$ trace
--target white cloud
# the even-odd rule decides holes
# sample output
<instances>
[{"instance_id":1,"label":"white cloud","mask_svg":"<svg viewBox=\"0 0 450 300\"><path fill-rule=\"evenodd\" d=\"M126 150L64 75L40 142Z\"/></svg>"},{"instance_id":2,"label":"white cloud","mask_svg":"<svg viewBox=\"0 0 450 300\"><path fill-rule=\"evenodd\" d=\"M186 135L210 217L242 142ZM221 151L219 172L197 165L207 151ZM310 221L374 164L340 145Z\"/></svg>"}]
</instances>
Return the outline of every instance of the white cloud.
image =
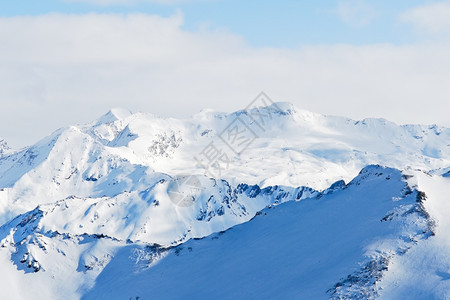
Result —
<instances>
[{"instance_id":1,"label":"white cloud","mask_svg":"<svg viewBox=\"0 0 450 300\"><path fill-rule=\"evenodd\" d=\"M450 67L450 47L443 45L427 45L396 46L390 45L356 46L343 45L306 47L298 49L251 48L241 37L222 31L189 32L181 29L183 19L180 14L167 18L140 14L126 15L69 15L53 14L33 17L0 18L0 137L6 138L14 146L33 142L61 126L92 120L113 107L125 107L135 111L145 111L167 116L187 116L207 107L224 111L240 110L262 89L276 100L293 102L297 107L323 113L344 115L355 118L381 116L399 122L444 123L448 126Z\"/></svg>"},{"instance_id":2,"label":"white cloud","mask_svg":"<svg viewBox=\"0 0 450 300\"><path fill-rule=\"evenodd\" d=\"M447 2L442 2L430 4L418 7L412 9L407 11L400 15L400 20L404 22L410 23L416 27L420 31L424 33L438 34L441 33L450 33L450 2L446 1Z\"/></svg>"},{"instance_id":3,"label":"white cloud","mask_svg":"<svg viewBox=\"0 0 450 300\"><path fill-rule=\"evenodd\" d=\"M336 12L340 19L344 22L351 26L360 27L368 24L372 22L376 18L378 14L375 8L363 0L347 0L343 1L339 1L338 6Z\"/></svg>"}]
</instances>

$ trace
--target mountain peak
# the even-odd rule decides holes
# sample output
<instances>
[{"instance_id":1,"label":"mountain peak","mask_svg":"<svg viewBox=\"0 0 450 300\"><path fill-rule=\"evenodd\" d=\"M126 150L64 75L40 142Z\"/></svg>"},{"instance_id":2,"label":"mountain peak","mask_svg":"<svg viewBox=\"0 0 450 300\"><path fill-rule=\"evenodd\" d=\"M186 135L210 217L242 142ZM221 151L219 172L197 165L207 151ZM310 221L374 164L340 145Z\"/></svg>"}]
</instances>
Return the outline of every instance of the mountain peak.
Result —
<instances>
[{"instance_id":1,"label":"mountain peak","mask_svg":"<svg viewBox=\"0 0 450 300\"><path fill-rule=\"evenodd\" d=\"M110 123L118 120L122 120L132 115L133 113L129 110L121 108L114 108L112 109L111 109L105 114L97 120L96 124L101 124Z\"/></svg>"},{"instance_id":2,"label":"mountain peak","mask_svg":"<svg viewBox=\"0 0 450 300\"><path fill-rule=\"evenodd\" d=\"M265 103L259 106L258 103L253 103L246 108L230 112L220 112L213 109L203 109L199 112L191 116L193 119L200 120L222 119L228 116L253 115L259 115L262 111L267 110L272 114L283 115L281 116L293 115L299 113L309 115L320 115L302 109L298 109L295 105L289 102L273 102L269 103Z\"/></svg>"}]
</instances>

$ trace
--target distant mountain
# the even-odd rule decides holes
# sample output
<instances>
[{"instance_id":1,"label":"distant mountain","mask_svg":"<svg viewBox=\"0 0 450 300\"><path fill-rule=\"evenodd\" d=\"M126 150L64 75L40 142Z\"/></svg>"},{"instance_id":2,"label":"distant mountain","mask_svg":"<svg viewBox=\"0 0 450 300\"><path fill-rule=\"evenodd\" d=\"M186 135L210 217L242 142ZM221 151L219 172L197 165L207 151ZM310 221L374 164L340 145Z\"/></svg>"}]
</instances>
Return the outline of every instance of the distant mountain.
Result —
<instances>
[{"instance_id":1,"label":"distant mountain","mask_svg":"<svg viewBox=\"0 0 450 300\"><path fill-rule=\"evenodd\" d=\"M448 213L450 208L444 199L449 186L450 158L450 129L432 125L397 125L383 119L351 120L343 117L325 116L298 109L288 103L276 103L269 106L228 113L221 113L205 110L187 119L162 118L149 114L114 109L91 123L59 129L34 145L15 151L0 142L0 262L0 286L10 298L138 298L192 298L202 292L220 299L273 297L290 298L349 298L404 297L408 290L423 298L448 299L450 260ZM411 275L419 265L427 271L415 277ZM425 260L426 252L435 254L436 261ZM412 282L426 282L436 288L423 287Z\"/></svg>"},{"instance_id":2,"label":"distant mountain","mask_svg":"<svg viewBox=\"0 0 450 300\"><path fill-rule=\"evenodd\" d=\"M380 164L402 169L410 167L439 174L450 170L450 130L442 127L417 125L400 126L382 119L371 119L356 121L340 117L324 116L300 110L287 103L278 103L268 107L269 113L262 120L256 119L255 111L240 111L228 114L205 111L185 120L158 117L144 113L131 114L127 111L115 109L90 124L60 129L36 144L5 156L0 161L0 187L8 190L8 200L4 202L0 221L6 221L20 213L33 209L36 205L57 201L73 195L80 197L113 197L125 191L143 190L161 180L166 175L203 175L225 179L231 184L236 185L243 182L263 186L281 185L292 186L307 186L318 190L325 189L338 180L350 181L365 165ZM220 169L210 166L209 171L203 167L209 163L205 152L217 149L223 156ZM238 141L235 129L247 132ZM245 146L245 150L235 154Z\"/></svg>"}]
</instances>

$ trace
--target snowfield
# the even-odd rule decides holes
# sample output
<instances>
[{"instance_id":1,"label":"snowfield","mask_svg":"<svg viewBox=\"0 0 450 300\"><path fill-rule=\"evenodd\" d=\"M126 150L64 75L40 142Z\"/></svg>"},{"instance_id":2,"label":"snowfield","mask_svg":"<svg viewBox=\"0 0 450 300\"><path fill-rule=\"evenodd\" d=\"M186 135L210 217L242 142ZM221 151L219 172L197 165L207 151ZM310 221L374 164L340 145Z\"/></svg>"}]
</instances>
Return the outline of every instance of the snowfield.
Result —
<instances>
[{"instance_id":1,"label":"snowfield","mask_svg":"<svg viewBox=\"0 0 450 300\"><path fill-rule=\"evenodd\" d=\"M265 108L265 116L256 108L230 113L220 113L206 110L188 119L179 120L115 109L91 123L59 129L34 145L18 150L11 149L0 139L0 278L1 298L22 299L169 299L209 298L228 299L243 298L322 299L450 299L450 175L450 129L437 126L411 125L400 126L383 119L351 120L343 117L325 116L297 109L288 103L277 103ZM216 165L207 161L214 154Z\"/></svg>"}]
</instances>

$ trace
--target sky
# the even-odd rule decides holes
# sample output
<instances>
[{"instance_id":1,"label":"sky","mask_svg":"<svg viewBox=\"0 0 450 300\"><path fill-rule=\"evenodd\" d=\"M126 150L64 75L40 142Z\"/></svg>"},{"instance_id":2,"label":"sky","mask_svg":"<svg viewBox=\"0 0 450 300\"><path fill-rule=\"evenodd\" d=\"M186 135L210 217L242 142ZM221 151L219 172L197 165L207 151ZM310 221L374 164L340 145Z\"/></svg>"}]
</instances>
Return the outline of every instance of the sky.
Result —
<instances>
[{"instance_id":1,"label":"sky","mask_svg":"<svg viewBox=\"0 0 450 300\"><path fill-rule=\"evenodd\" d=\"M277 1L191 0L28 0L16 1L2 0L0 4L0 136L15 149L32 144L61 127L92 121L116 107L152 113L164 117L186 118L206 108L222 111L234 111L244 108L262 90L275 101L289 101L299 108L319 113L345 116L355 119L382 117L400 124L411 123L437 124L450 127L450 54L450 0L428 1L405 0Z\"/></svg>"}]
</instances>

